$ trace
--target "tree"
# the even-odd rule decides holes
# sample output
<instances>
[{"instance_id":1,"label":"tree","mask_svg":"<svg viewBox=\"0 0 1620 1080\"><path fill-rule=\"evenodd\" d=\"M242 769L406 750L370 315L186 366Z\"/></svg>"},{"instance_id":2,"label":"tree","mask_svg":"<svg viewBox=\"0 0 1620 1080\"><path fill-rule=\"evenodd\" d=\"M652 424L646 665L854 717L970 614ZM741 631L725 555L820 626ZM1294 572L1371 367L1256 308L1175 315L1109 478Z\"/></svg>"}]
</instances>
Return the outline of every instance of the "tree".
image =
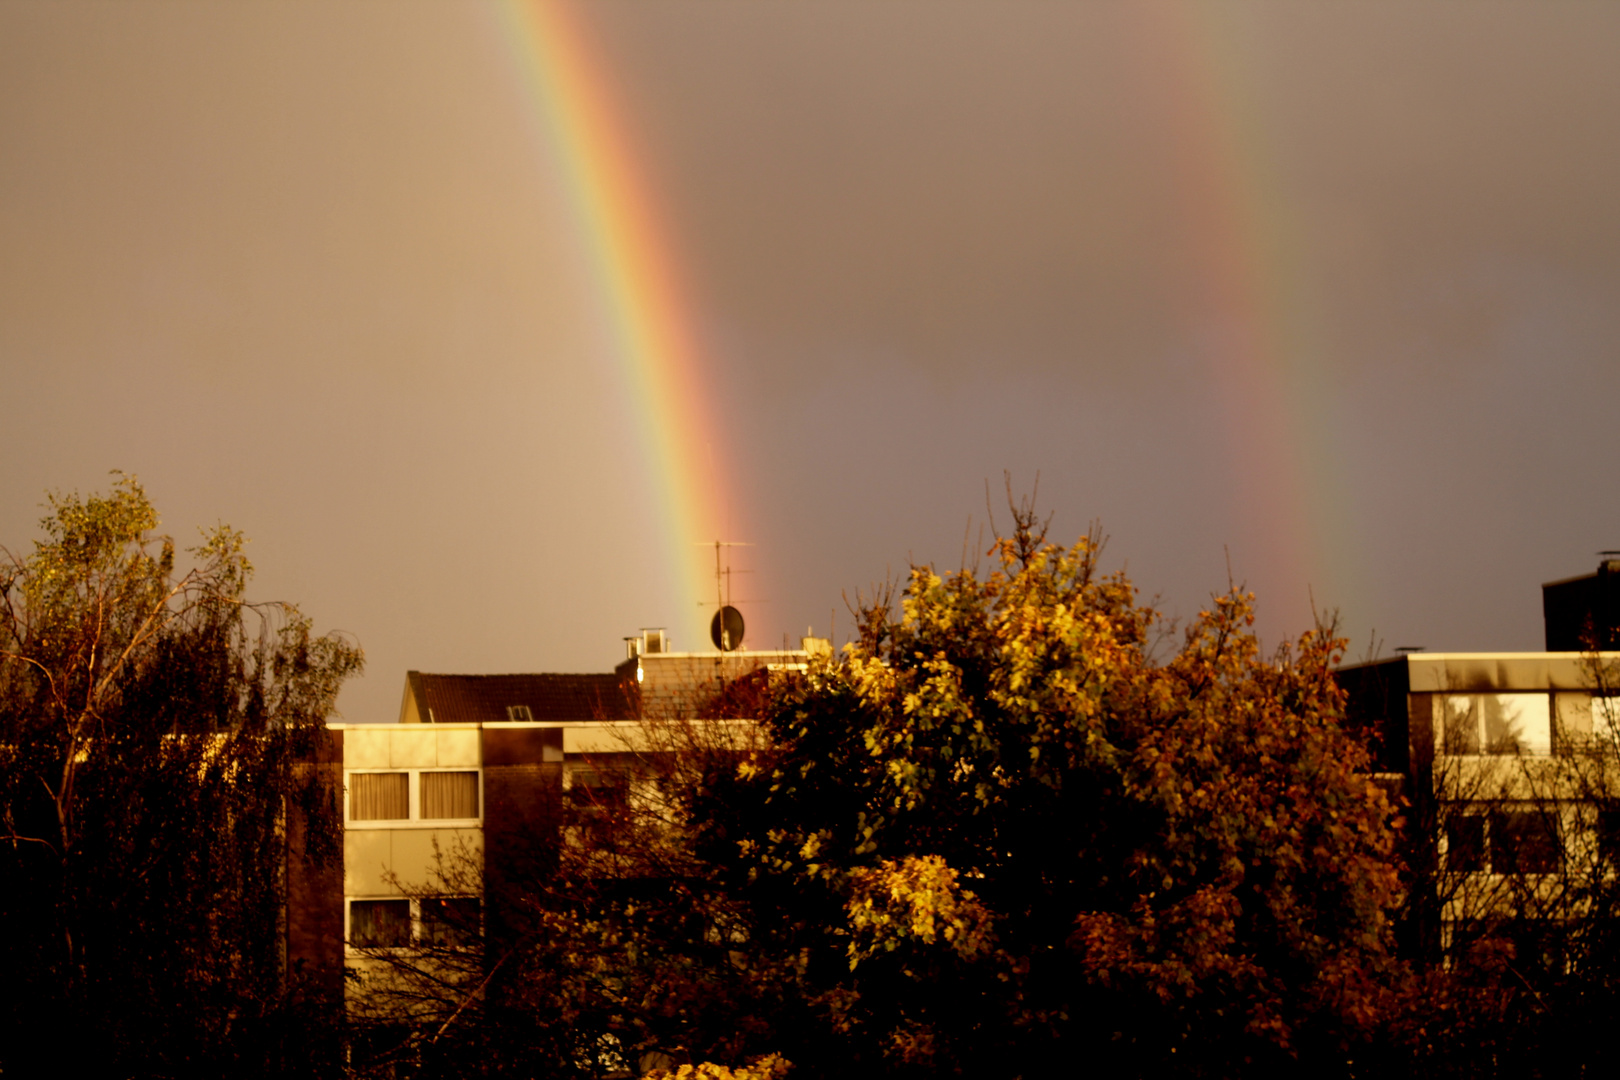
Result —
<instances>
[{"instance_id":1,"label":"tree","mask_svg":"<svg viewBox=\"0 0 1620 1080\"><path fill-rule=\"evenodd\" d=\"M361 650L337 636L320 636L292 604L249 604L244 595L251 573L242 535L221 525L189 551L194 567L178 571L173 541L154 535L158 516L136 479L120 474L105 496L51 496L41 539L26 557L0 548L0 867L0 966L7 974L0 1023L0 1069L23 1072L41 1047L40 1036L71 1018L76 1037L47 1049L53 1068L97 1074L154 1075L267 1074L289 1069L308 1035L300 1009L331 1006L300 997L300 977L284 957L289 825L296 823L306 858L333 861L338 823L336 801L307 766L342 681L362 667Z\"/></svg>"},{"instance_id":2,"label":"tree","mask_svg":"<svg viewBox=\"0 0 1620 1080\"><path fill-rule=\"evenodd\" d=\"M1233 1074L1299 1061L1347 1069L1404 1003L1405 969L1392 953L1391 914L1399 901L1391 807L1371 776L1363 743L1343 725L1333 634L1318 630L1264 659L1251 630L1251 598L1234 590L1216 599L1170 649L1173 636L1122 575L1101 575L1095 533L1067 550L1051 545L1025 506L987 574L913 568L897 618L885 594L860 609L861 638L840 659L727 686L717 698L641 719L623 784L573 785L539 825L527 873L502 865L500 885L488 887L484 950L426 949L401 957L396 1014L419 1016L415 1034L394 1043L433 1073L590 1075L656 1064L775 1070L791 1060L795 1076L906 1075L1036 1076L1088 1066L1106 1075ZM461 891L456 861L419 899Z\"/></svg>"},{"instance_id":3,"label":"tree","mask_svg":"<svg viewBox=\"0 0 1620 1080\"><path fill-rule=\"evenodd\" d=\"M1342 644L1323 629L1264 659L1252 631L1252 597L1232 589L1200 613L1168 660L1154 657L1165 628L1123 575L1099 574L1097 533L1066 550L1051 544L1027 505L1016 509L1015 533L996 542L992 573L912 568L896 619L882 594L860 612L861 636L841 660L777 682L765 714L776 747L713 774L692 805L690 835L752 912L749 950L793 962L804 1011L777 1019L775 1048L813 1075L854 1069L1022 1077L1079 1063L1113 1074L1221 1074L1293 1059L1339 1063L1368 1043L1397 1006L1405 971L1392 953L1390 915L1398 900L1391 807L1368 773L1366 748L1341 724L1343 699L1331 675Z\"/></svg>"}]
</instances>

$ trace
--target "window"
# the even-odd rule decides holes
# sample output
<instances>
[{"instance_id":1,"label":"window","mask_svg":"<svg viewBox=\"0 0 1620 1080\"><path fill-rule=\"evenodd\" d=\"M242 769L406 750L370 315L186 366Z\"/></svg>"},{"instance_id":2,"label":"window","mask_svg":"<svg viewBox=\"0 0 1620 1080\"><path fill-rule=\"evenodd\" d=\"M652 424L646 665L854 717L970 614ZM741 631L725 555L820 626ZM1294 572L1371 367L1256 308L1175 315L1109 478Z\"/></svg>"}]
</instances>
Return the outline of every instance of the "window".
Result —
<instances>
[{"instance_id":1,"label":"window","mask_svg":"<svg viewBox=\"0 0 1620 1080\"><path fill-rule=\"evenodd\" d=\"M569 817L571 842L601 844L613 834L616 824L622 821L628 802L628 776L617 770L606 770L588 766L568 765L563 774L563 798L571 810Z\"/></svg>"},{"instance_id":2,"label":"window","mask_svg":"<svg viewBox=\"0 0 1620 1080\"><path fill-rule=\"evenodd\" d=\"M1558 872L1561 862L1561 853L1554 819L1547 814L1533 811L1492 813L1490 821L1490 848L1492 871L1501 874L1541 874Z\"/></svg>"},{"instance_id":3,"label":"window","mask_svg":"<svg viewBox=\"0 0 1620 1080\"><path fill-rule=\"evenodd\" d=\"M481 903L477 897L453 897L448 898L427 898L419 902L421 917L421 942L428 945L450 947L472 946L481 938Z\"/></svg>"},{"instance_id":4,"label":"window","mask_svg":"<svg viewBox=\"0 0 1620 1080\"><path fill-rule=\"evenodd\" d=\"M1447 824L1447 868L1454 872L1482 872L1486 869L1485 852L1485 816L1476 814L1453 817Z\"/></svg>"},{"instance_id":5,"label":"window","mask_svg":"<svg viewBox=\"0 0 1620 1080\"><path fill-rule=\"evenodd\" d=\"M351 824L371 824L378 827L427 821L472 822L481 818L481 792L480 773L476 770L413 770L379 772L350 772L347 776L347 821Z\"/></svg>"},{"instance_id":6,"label":"window","mask_svg":"<svg viewBox=\"0 0 1620 1080\"><path fill-rule=\"evenodd\" d=\"M358 773L350 775L349 792L350 819L356 821L404 820L410 818L408 774L403 772L390 773Z\"/></svg>"},{"instance_id":7,"label":"window","mask_svg":"<svg viewBox=\"0 0 1620 1080\"><path fill-rule=\"evenodd\" d=\"M565 771L564 784L567 799L576 805L586 807L622 807L626 805L628 793L627 777L615 770L604 770L590 767L572 766Z\"/></svg>"},{"instance_id":8,"label":"window","mask_svg":"<svg viewBox=\"0 0 1620 1080\"><path fill-rule=\"evenodd\" d=\"M1546 979L1556 978L1569 970L1566 956L1567 928L1548 920L1530 918L1458 919L1448 928L1449 946L1454 958L1470 964L1500 965L1505 955L1511 958L1514 973L1532 987L1545 984Z\"/></svg>"},{"instance_id":9,"label":"window","mask_svg":"<svg viewBox=\"0 0 1620 1080\"><path fill-rule=\"evenodd\" d=\"M410 900L350 900L349 944L355 948L388 948L409 946L411 937Z\"/></svg>"},{"instance_id":10,"label":"window","mask_svg":"<svg viewBox=\"0 0 1620 1080\"><path fill-rule=\"evenodd\" d=\"M507 716L509 721L522 722L531 722L533 718L529 705L508 705L506 709Z\"/></svg>"},{"instance_id":11,"label":"window","mask_svg":"<svg viewBox=\"0 0 1620 1080\"><path fill-rule=\"evenodd\" d=\"M348 945L354 949L406 948L416 946L462 947L476 944L482 935L481 901L475 897L433 897L416 900L401 898L348 900L349 922Z\"/></svg>"},{"instance_id":12,"label":"window","mask_svg":"<svg viewBox=\"0 0 1620 1080\"><path fill-rule=\"evenodd\" d=\"M1445 753L1456 755L1545 755L1551 752L1551 710L1549 694L1474 694L1470 695L1447 695L1442 698L1442 748Z\"/></svg>"},{"instance_id":13,"label":"window","mask_svg":"<svg viewBox=\"0 0 1620 1080\"><path fill-rule=\"evenodd\" d=\"M472 771L426 772L420 774L421 792L421 818L431 820L454 819L470 819L479 817L478 774Z\"/></svg>"},{"instance_id":14,"label":"window","mask_svg":"<svg viewBox=\"0 0 1620 1080\"><path fill-rule=\"evenodd\" d=\"M1597 849L1599 860L1607 867L1620 870L1620 808L1606 807L1599 809L1597 820Z\"/></svg>"},{"instance_id":15,"label":"window","mask_svg":"<svg viewBox=\"0 0 1620 1080\"><path fill-rule=\"evenodd\" d=\"M1557 873L1562 866L1562 851L1555 818L1548 813L1536 810L1497 811L1486 814L1463 814L1452 817L1446 824L1446 864L1449 871L1464 873L1488 872L1505 875Z\"/></svg>"},{"instance_id":16,"label":"window","mask_svg":"<svg viewBox=\"0 0 1620 1080\"><path fill-rule=\"evenodd\" d=\"M1620 739L1620 697L1595 694L1591 697L1592 715L1592 733L1594 738L1606 744L1612 744Z\"/></svg>"}]
</instances>

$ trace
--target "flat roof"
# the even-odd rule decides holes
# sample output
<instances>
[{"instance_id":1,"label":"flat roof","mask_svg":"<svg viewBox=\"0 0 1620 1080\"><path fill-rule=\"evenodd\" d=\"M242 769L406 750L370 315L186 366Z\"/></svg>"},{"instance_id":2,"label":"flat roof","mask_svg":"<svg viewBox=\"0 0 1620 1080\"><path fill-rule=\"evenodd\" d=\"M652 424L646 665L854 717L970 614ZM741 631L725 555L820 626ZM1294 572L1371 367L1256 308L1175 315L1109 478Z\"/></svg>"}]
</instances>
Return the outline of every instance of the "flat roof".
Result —
<instances>
[{"instance_id":1,"label":"flat roof","mask_svg":"<svg viewBox=\"0 0 1620 1080\"><path fill-rule=\"evenodd\" d=\"M1337 672L1350 673L1405 664L1409 692L1452 692L1573 690L1594 690L1594 662L1607 668L1612 664L1620 685L1620 652L1591 653L1585 652L1418 652L1341 667Z\"/></svg>"}]
</instances>

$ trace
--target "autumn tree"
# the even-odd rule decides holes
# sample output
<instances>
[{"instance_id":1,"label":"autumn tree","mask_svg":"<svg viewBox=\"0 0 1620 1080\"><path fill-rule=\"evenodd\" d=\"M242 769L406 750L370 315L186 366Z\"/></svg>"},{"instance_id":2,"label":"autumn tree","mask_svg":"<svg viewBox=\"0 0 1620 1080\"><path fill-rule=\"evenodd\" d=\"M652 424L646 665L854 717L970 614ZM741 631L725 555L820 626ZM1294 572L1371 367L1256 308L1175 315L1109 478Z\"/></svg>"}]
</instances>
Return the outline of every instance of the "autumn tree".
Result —
<instances>
[{"instance_id":1,"label":"autumn tree","mask_svg":"<svg viewBox=\"0 0 1620 1080\"><path fill-rule=\"evenodd\" d=\"M335 859L336 804L306 766L342 681L361 667L360 649L336 636L320 636L291 604L252 604L244 596L251 572L242 535L222 525L181 557L170 539L155 534L158 516L135 478L120 476L106 495L51 497L41 539L28 554L0 553L0 880L0 971L0 1068L23 1075L48 1059L54 1071L142 1076L270 1074L310 1066L311 1020L332 1003L304 1001L284 950L289 822L297 821L302 858Z\"/></svg>"},{"instance_id":2,"label":"autumn tree","mask_svg":"<svg viewBox=\"0 0 1620 1080\"><path fill-rule=\"evenodd\" d=\"M1369 775L1366 750L1341 724L1342 696L1330 674L1342 647L1329 631L1313 630L1275 655L1263 656L1252 630L1252 598L1236 589L1216 597L1161 658L1154 649L1166 627L1123 575L1100 573L1096 533L1067 549L1045 543L1043 528L1025 506L987 573L913 568L895 616L882 596L861 610L861 637L841 659L776 682L764 718L776 745L713 773L695 798L690 829L699 852L725 871L750 914L749 951L784 961L803 1008L777 1015L774 1046L813 1076L851 1071L1027 1077L1081 1066L1110 1075L1225 1074L1288 1062L1344 1062L1370 1043L1394 1006L1404 971L1391 952L1390 915L1397 901L1391 806Z\"/></svg>"},{"instance_id":3,"label":"autumn tree","mask_svg":"<svg viewBox=\"0 0 1620 1080\"><path fill-rule=\"evenodd\" d=\"M1361 1061L1400 1002L1405 970L1392 954L1390 919L1398 900L1390 805L1372 780L1365 748L1342 724L1342 697L1331 675L1340 647L1329 631L1308 632L1291 649L1263 656L1252 631L1251 598L1233 589L1175 636L1122 576L1101 573L1095 534L1066 549L1047 544L1038 521L1023 507L987 573L914 568L895 612L884 595L861 607L861 638L839 658L735 685L672 716L642 716L635 753L615 755L624 782L562 793L527 874L502 868L501 894L486 894L493 930L482 952L419 950L400 986L400 1005L425 1019L396 1044L436 1074L595 1075L641 1066L776 1069L785 1058L798 1077L863 1075L974 1076L1249 1074L1271 1066Z\"/></svg>"}]
</instances>

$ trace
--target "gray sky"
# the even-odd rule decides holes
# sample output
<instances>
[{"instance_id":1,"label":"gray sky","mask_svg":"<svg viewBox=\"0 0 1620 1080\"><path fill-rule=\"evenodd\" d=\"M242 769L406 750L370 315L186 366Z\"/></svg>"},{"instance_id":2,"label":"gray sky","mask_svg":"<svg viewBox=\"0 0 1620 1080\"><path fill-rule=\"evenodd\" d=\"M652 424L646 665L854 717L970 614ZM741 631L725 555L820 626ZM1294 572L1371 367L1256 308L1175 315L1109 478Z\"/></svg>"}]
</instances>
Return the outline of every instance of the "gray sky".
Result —
<instances>
[{"instance_id":1,"label":"gray sky","mask_svg":"<svg viewBox=\"0 0 1620 1080\"><path fill-rule=\"evenodd\" d=\"M1620 423L1620 7L1611 4L635 3L592 4L579 12L663 225L701 342L750 547L738 555L752 644L850 624L841 596L923 560L955 567L1005 469L1039 493L1065 541L1098 519L1110 537L1107 561L1183 617L1234 576L1256 591L1268 643L1308 626L1311 602L1340 609L1354 638L1459 650L1539 648L1539 582L1591 570L1599 548L1620 547ZM291 599L366 647L370 671L343 695L345 720L393 720L405 671L606 670L637 626L669 625L678 647L696 645L701 614L674 610L657 554L666 546L576 210L498 11L478 3L5 3L0 9L0 543L26 548L46 489L98 490L114 467L139 474L177 538L222 519L251 535L259 596Z\"/></svg>"}]
</instances>

